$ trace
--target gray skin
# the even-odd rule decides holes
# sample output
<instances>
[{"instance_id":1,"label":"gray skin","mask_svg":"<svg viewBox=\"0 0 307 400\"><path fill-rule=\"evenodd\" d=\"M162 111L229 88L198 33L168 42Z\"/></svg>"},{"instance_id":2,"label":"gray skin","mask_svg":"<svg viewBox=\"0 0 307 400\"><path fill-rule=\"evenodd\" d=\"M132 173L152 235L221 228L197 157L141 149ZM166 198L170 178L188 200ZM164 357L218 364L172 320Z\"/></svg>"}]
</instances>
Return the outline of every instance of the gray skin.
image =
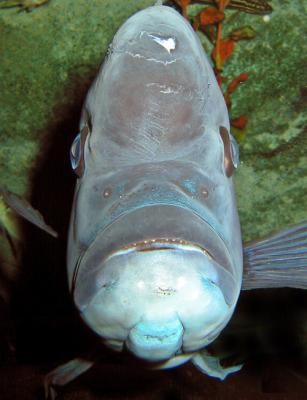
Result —
<instances>
[{"instance_id":1,"label":"gray skin","mask_svg":"<svg viewBox=\"0 0 307 400\"><path fill-rule=\"evenodd\" d=\"M72 212L68 248L68 279L74 301L86 324L101 337L106 345L119 351L125 346L136 356L149 361L161 362L161 366L173 366L192 358L198 364L199 351L215 339L228 322L235 308L242 282L242 244L233 184L231 175L238 162L237 146L229 133L229 120L226 106L209 62L198 38L188 22L171 8L159 5L139 12L126 21L115 36L107 58L89 92L84 105L80 126L80 134L73 143L71 154L73 167L78 176Z\"/></svg>"}]
</instances>

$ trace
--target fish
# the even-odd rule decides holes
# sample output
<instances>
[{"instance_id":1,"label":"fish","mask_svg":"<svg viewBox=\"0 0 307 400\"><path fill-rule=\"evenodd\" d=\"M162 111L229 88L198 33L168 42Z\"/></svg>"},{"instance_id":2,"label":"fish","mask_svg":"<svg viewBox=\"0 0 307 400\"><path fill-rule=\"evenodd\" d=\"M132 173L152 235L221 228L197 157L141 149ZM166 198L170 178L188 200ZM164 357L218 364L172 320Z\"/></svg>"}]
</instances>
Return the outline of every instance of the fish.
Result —
<instances>
[{"instance_id":1,"label":"fish","mask_svg":"<svg viewBox=\"0 0 307 400\"><path fill-rule=\"evenodd\" d=\"M265 0L230 0L228 4L227 3L227 8L231 8L248 13L261 15L265 15L270 13L274 10L269 3ZM218 1L214 0L191 0L188 4L201 4L216 5ZM175 1L176 3L180 3L180 1Z\"/></svg>"},{"instance_id":2,"label":"fish","mask_svg":"<svg viewBox=\"0 0 307 400\"><path fill-rule=\"evenodd\" d=\"M17 229L12 225L14 225L10 218L8 214L8 210L12 210L16 215L21 216L25 220L36 226L43 231L57 239L58 233L50 226L46 223L43 217L38 210L34 209L32 205L24 198L13 192L4 187L0 187L0 228L10 236L11 238L18 239Z\"/></svg>"},{"instance_id":3,"label":"fish","mask_svg":"<svg viewBox=\"0 0 307 400\"><path fill-rule=\"evenodd\" d=\"M11 302L13 287L17 280L19 275L18 266L20 264L22 251L20 250L24 245L19 223L20 217L29 222L53 237L57 239L58 233L52 227L47 224L43 217L24 197L12 192L5 187L0 187L0 226L1 244L0 267L0 301L7 305Z\"/></svg>"},{"instance_id":4,"label":"fish","mask_svg":"<svg viewBox=\"0 0 307 400\"><path fill-rule=\"evenodd\" d=\"M124 23L115 36L102 66L87 95L81 115L79 131L70 149L71 164L77 179L71 215L67 254L67 271L69 287L73 301L85 325L108 347L116 352L127 350L138 359L143 360L154 368L168 369L190 362L207 375L221 379L241 369L242 365L224 367L216 356L212 356L207 349L223 331L233 315L241 290L283 286L307 289L307 223L303 222L243 247L233 179L234 174L239 165L239 148L230 131L227 107L210 63L196 34L188 22L172 8L158 4L135 14ZM64 364L47 374L44 383L46 397L55 398L54 387L66 384L93 366L97 359L95 352L87 357L79 357Z\"/></svg>"},{"instance_id":5,"label":"fish","mask_svg":"<svg viewBox=\"0 0 307 400\"><path fill-rule=\"evenodd\" d=\"M20 11L25 11L29 12L36 8L41 6L49 2L51 0L0 0L0 9L10 8L19 7Z\"/></svg>"},{"instance_id":6,"label":"fish","mask_svg":"<svg viewBox=\"0 0 307 400\"><path fill-rule=\"evenodd\" d=\"M59 237L57 232L49 225L45 221L42 215L23 197L12 192L5 187L0 186L0 234L1 238L0 247L0 345L0 362L9 362L14 359L15 349L13 334L14 329L13 318L11 314L11 306L14 295L14 291L21 276L21 267L22 251L25 246L21 232L19 221L21 217L39 228L55 238Z\"/></svg>"}]
</instances>

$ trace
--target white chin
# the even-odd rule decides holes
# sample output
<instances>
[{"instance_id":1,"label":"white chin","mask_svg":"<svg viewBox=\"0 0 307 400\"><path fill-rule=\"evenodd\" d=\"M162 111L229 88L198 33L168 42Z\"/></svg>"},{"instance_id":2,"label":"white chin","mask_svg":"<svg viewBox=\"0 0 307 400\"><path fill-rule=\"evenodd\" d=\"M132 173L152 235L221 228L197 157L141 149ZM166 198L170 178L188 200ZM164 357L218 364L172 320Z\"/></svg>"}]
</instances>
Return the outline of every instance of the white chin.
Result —
<instances>
[{"instance_id":1,"label":"white chin","mask_svg":"<svg viewBox=\"0 0 307 400\"><path fill-rule=\"evenodd\" d=\"M144 251L131 250L119 251L107 259L96 282L98 289L97 293L83 311L82 315L87 324L113 348L119 351L124 343L136 356L151 361L165 360L182 351L193 351L203 347L214 339L212 333L218 333L217 329L230 317L232 310L227 304L218 284L218 278L216 270L216 264L208 254L199 248L181 245L175 248L151 249Z\"/></svg>"}]
</instances>

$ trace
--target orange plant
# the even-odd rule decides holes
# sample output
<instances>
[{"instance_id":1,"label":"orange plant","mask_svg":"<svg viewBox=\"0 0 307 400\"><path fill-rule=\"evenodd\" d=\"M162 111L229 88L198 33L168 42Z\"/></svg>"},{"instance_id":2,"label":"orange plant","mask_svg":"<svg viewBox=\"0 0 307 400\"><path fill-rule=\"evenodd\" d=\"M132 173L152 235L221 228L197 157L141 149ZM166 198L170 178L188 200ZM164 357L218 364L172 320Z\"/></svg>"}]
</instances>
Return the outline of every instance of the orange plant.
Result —
<instances>
[{"instance_id":1,"label":"orange plant","mask_svg":"<svg viewBox=\"0 0 307 400\"><path fill-rule=\"evenodd\" d=\"M232 55L236 47L236 42L243 40L255 38L255 32L251 27L247 26L237 29L233 31L225 37L223 37L223 23L225 23L225 10L227 6L234 7L235 3L231 0L214 0L209 2L214 4L212 6L204 7L193 20L193 28L204 32L212 42L214 47L211 55L214 66L214 70L218 84L222 88L222 83L228 79L223 76L223 69L224 65ZM227 86L223 94L229 111L231 110L232 103L231 98L233 94L240 84L248 80L248 74L244 72L233 78ZM247 115L241 115L230 120L233 128L242 130L246 127L248 120ZM189 0L177 0L175 1L182 9L183 16L189 20L187 9L188 5L195 1ZM250 1L249 7L246 12L252 12L253 1ZM255 9L254 13L260 14L259 10Z\"/></svg>"}]
</instances>

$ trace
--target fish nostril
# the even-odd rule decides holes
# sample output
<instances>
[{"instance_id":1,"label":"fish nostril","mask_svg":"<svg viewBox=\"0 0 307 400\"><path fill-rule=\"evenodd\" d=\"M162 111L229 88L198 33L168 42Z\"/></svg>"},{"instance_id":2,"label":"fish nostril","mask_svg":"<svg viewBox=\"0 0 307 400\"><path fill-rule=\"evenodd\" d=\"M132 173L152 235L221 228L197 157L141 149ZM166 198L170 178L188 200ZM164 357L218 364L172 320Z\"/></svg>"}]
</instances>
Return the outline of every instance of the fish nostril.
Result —
<instances>
[{"instance_id":1,"label":"fish nostril","mask_svg":"<svg viewBox=\"0 0 307 400\"><path fill-rule=\"evenodd\" d=\"M106 187L108 188L105 188L103 192L103 196L104 198L108 198L111 197L112 193L112 189L110 187Z\"/></svg>"},{"instance_id":2,"label":"fish nostril","mask_svg":"<svg viewBox=\"0 0 307 400\"><path fill-rule=\"evenodd\" d=\"M203 198L207 199L209 195L208 189L205 186L201 185L199 189L200 193Z\"/></svg>"}]
</instances>

